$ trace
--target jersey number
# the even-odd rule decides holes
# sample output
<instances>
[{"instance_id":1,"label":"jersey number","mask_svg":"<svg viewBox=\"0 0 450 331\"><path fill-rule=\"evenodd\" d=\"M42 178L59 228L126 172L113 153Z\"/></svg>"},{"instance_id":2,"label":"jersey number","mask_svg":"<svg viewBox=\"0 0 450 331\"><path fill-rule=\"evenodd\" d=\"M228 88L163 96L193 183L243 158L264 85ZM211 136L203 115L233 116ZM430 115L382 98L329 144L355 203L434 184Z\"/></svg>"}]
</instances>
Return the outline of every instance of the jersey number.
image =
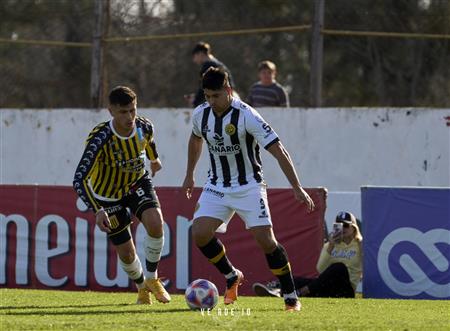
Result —
<instances>
[{"instance_id":1,"label":"jersey number","mask_svg":"<svg viewBox=\"0 0 450 331\"><path fill-rule=\"evenodd\" d=\"M272 130L270 126L266 123L263 123L262 128L267 132L265 133L270 133Z\"/></svg>"},{"instance_id":2,"label":"jersey number","mask_svg":"<svg viewBox=\"0 0 450 331\"><path fill-rule=\"evenodd\" d=\"M136 190L136 194L140 197L144 196L145 195L145 191L141 188L140 188Z\"/></svg>"}]
</instances>

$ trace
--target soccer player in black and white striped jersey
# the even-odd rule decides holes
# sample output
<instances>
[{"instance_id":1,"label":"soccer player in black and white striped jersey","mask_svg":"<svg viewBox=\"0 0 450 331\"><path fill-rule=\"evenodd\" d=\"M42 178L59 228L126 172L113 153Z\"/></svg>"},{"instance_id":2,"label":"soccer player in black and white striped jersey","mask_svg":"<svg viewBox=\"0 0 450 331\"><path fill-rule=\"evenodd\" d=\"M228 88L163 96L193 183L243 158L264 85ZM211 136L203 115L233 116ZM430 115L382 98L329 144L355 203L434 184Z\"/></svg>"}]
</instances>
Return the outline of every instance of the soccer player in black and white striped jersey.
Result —
<instances>
[{"instance_id":1,"label":"soccer player in black and white striped jersey","mask_svg":"<svg viewBox=\"0 0 450 331\"><path fill-rule=\"evenodd\" d=\"M208 180L199 199L195 213L192 233L196 244L204 255L209 259L226 278L227 286L224 297L225 304L232 304L237 298L238 288L244 277L241 271L235 268L227 257L224 246L215 236L216 231L223 232L235 212L240 216L266 255L267 262L273 274L279 278L284 296L286 311L299 311L300 307L293 281L291 269L286 251L274 236L259 152L259 143L276 158L283 172L292 186L296 199L306 203L308 211L314 210L314 202L303 189L289 155L272 128L253 108L233 97L226 72L217 68L211 68L203 75L202 84L207 101L196 108L193 115L193 130L189 141L187 169L183 185L187 198L190 198L195 183L194 171L201 154L204 139L207 144L210 161L210 168Z\"/></svg>"}]
</instances>

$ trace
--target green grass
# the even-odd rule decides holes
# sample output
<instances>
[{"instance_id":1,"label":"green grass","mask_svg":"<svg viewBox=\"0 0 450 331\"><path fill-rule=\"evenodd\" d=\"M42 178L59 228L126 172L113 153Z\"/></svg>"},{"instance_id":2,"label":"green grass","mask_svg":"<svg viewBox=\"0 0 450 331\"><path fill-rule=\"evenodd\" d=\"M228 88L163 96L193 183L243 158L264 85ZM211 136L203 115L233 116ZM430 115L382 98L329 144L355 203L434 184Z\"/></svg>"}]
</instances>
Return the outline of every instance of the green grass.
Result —
<instances>
[{"instance_id":1,"label":"green grass","mask_svg":"<svg viewBox=\"0 0 450 331\"><path fill-rule=\"evenodd\" d=\"M155 303L151 306L134 305L136 294L130 293L80 292L7 289L0 289L1 304L0 309L0 330L59 330L63 329L86 330L115 330L126 329L131 331L138 330L265 330L450 330L450 301L409 300L333 299L302 298L303 307L301 313L287 313L283 311L283 301L277 298L249 297L240 297L235 307L234 316L224 316L225 305L219 304L209 316L188 309L182 295L174 295L171 303L166 305ZM218 315L221 308L222 315ZM246 315L249 308L250 314Z\"/></svg>"}]
</instances>

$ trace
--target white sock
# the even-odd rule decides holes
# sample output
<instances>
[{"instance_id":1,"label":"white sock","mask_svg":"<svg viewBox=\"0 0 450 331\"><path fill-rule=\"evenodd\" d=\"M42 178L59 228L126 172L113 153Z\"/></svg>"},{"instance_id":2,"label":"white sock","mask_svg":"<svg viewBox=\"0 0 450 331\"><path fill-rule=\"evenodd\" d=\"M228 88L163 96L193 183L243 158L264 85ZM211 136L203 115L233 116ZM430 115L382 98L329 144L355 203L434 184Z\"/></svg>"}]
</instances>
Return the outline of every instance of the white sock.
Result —
<instances>
[{"instance_id":1,"label":"white sock","mask_svg":"<svg viewBox=\"0 0 450 331\"><path fill-rule=\"evenodd\" d=\"M283 298L286 299L298 299L296 291L293 292L288 294L283 294Z\"/></svg>"},{"instance_id":2,"label":"white sock","mask_svg":"<svg viewBox=\"0 0 450 331\"><path fill-rule=\"evenodd\" d=\"M226 280L227 279L230 279L235 276L237 275L236 269L233 267L233 270L229 273L225 275Z\"/></svg>"},{"instance_id":3,"label":"white sock","mask_svg":"<svg viewBox=\"0 0 450 331\"><path fill-rule=\"evenodd\" d=\"M123 262L119 257L119 261L121 266L124 271L128 274L129 278L135 281L137 288L141 288L144 287L144 282L138 283L136 282L141 276L144 281L143 269L140 261L138 257L136 255L134 261L130 264Z\"/></svg>"},{"instance_id":4,"label":"white sock","mask_svg":"<svg viewBox=\"0 0 450 331\"><path fill-rule=\"evenodd\" d=\"M160 261L162 249L164 244L164 236L163 236L159 238L155 238L148 235L147 235L144 242L145 248L146 260L152 263L155 263ZM153 271L155 272L146 271L146 278L152 279L156 279L158 275L157 274L157 270Z\"/></svg>"}]
</instances>

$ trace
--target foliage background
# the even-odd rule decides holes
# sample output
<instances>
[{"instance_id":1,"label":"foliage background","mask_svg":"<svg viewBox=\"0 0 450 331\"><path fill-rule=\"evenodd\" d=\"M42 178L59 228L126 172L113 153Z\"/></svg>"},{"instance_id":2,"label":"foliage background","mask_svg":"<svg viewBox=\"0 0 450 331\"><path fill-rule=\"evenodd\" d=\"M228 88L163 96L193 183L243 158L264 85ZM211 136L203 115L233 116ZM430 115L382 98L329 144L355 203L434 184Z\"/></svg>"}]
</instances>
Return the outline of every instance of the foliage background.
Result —
<instances>
[{"instance_id":1,"label":"foliage background","mask_svg":"<svg viewBox=\"0 0 450 331\"><path fill-rule=\"evenodd\" d=\"M450 39L430 39L330 36L324 37L323 82L323 106L377 106L448 107L450 103ZM197 0L110 0L109 37L235 30L239 29L312 24L314 0L233 0L219 1ZM0 107L35 108L90 107L90 76L91 48L37 46L0 43ZM183 94L194 92L198 83L198 69L191 61L190 51L198 38L152 41L109 43L106 52L106 81L107 89L119 84L128 84L138 91L140 107L186 107ZM310 33L306 32L286 32L201 38L211 44L214 55L226 64L233 73L239 94L245 98L251 84L257 80L256 64L261 60L270 59L278 65L278 81L289 88L292 106L307 107L309 103ZM450 34L450 0L363 0L359 1L329 0L325 2L325 29ZM94 0L1 0L0 5L0 38L92 42L94 27Z\"/></svg>"}]
</instances>

